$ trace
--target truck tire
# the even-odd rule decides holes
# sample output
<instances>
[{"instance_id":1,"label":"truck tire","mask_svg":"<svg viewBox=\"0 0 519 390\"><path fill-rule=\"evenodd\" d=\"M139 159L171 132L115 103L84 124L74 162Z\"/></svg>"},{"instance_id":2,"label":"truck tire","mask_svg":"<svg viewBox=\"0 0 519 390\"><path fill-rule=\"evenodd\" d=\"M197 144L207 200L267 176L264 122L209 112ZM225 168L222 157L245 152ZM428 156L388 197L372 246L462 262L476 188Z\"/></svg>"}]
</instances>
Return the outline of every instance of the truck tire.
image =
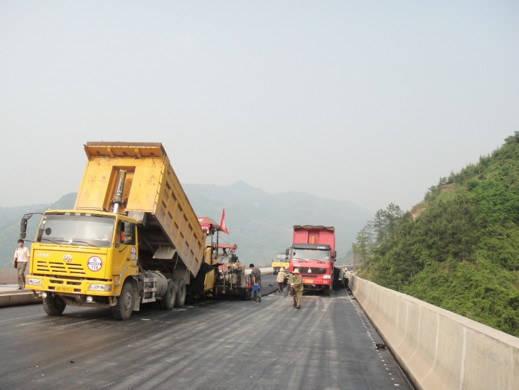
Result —
<instances>
[{"instance_id":1,"label":"truck tire","mask_svg":"<svg viewBox=\"0 0 519 390\"><path fill-rule=\"evenodd\" d=\"M180 307L184 306L186 298L186 285L184 280L180 279L177 283L177 288L175 305L176 307Z\"/></svg>"},{"instance_id":2,"label":"truck tire","mask_svg":"<svg viewBox=\"0 0 519 390\"><path fill-rule=\"evenodd\" d=\"M325 287L324 291L324 295L327 296L331 296L332 294L332 290L333 292L332 286L329 286Z\"/></svg>"},{"instance_id":3,"label":"truck tire","mask_svg":"<svg viewBox=\"0 0 519 390\"><path fill-rule=\"evenodd\" d=\"M43 298L43 307L46 314L52 316L60 316L63 312L67 304L62 300L62 298L58 296L51 293L48 293L46 297Z\"/></svg>"},{"instance_id":4,"label":"truck tire","mask_svg":"<svg viewBox=\"0 0 519 390\"><path fill-rule=\"evenodd\" d=\"M133 309L134 303L134 296L133 287L131 282L125 282L122 289L120 296L118 297L116 305L112 307L112 311L113 317L117 320L127 320L131 317Z\"/></svg>"},{"instance_id":5,"label":"truck tire","mask_svg":"<svg viewBox=\"0 0 519 390\"><path fill-rule=\"evenodd\" d=\"M166 293L162 298L160 302L160 306L162 310L172 310L175 305L176 299L176 290L174 281L169 279Z\"/></svg>"}]
</instances>

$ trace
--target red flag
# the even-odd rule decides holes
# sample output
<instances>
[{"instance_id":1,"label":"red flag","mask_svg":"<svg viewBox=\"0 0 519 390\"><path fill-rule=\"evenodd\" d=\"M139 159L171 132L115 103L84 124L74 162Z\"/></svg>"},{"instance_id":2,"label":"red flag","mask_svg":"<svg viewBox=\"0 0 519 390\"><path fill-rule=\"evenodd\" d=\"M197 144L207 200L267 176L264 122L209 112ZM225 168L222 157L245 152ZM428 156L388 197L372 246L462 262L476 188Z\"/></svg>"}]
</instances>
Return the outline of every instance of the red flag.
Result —
<instances>
[{"instance_id":1,"label":"red flag","mask_svg":"<svg viewBox=\"0 0 519 390\"><path fill-rule=\"evenodd\" d=\"M221 229L224 233L229 234L229 233L226 226L225 221L225 209L223 209L221 219L220 225Z\"/></svg>"}]
</instances>

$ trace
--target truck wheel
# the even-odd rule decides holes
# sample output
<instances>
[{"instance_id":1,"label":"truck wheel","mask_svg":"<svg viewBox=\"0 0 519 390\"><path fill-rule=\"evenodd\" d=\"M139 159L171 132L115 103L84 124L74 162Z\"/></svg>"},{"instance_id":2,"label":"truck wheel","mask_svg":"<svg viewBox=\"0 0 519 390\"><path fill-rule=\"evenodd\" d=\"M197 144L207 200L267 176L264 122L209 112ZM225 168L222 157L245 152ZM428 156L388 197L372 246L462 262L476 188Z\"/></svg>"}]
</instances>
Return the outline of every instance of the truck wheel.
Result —
<instances>
[{"instance_id":1,"label":"truck wheel","mask_svg":"<svg viewBox=\"0 0 519 390\"><path fill-rule=\"evenodd\" d=\"M54 294L48 293L46 297L43 298L43 306L44 310L47 315L56 316L60 316L63 312L67 304L62 300L62 298Z\"/></svg>"},{"instance_id":2,"label":"truck wheel","mask_svg":"<svg viewBox=\"0 0 519 390\"><path fill-rule=\"evenodd\" d=\"M332 294L332 286L327 286L324 291L324 294L327 296L331 296Z\"/></svg>"},{"instance_id":3,"label":"truck wheel","mask_svg":"<svg viewBox=\"0 0 519 390\"><path fill-rule=\"evenodd\" d=\"M126 282L123 286L120 296L118 297L116 305L112 309L112 313L114 318L118 320L127 320L131 317L133 309L134 303L133 285L129 282Z\"/></svg>"},{"instance_id":4,"label":"truck wheel","mask_svg":"<svg viewBox=\"0 0 519 390\"><path fill-rule=\"evenodd\" d=\"M176 293L175 284L173 280L169 280L167 289L166 294L165 294L160 302L160 306L162 310L172 310L175 304L176 300Z\"/></svg>"},{"instance_id":5,"label":"truck wheel","mask_svg":"<svg viewBox=\"0 0 519 390\"><path fill-rule=\"evenodd\" d=\"M180 307L184 306L186 298L186 286L185 281L182 279L178 281L176 296L176 299L175 306Z\"/></svg>"}]
</instances>

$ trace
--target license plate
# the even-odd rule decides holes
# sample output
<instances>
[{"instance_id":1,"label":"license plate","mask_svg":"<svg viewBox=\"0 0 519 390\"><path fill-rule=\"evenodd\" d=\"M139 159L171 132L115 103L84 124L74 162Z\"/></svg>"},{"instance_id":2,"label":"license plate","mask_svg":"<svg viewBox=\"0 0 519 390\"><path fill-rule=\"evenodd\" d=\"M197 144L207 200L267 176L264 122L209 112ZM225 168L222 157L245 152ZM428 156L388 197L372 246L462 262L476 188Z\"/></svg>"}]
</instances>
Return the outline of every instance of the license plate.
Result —
<instances>
[{"instance_id":1,"label":"license plate","mask_svg":"<svg viewBox=\"0 0 519 390\"><path fill-rule=\"evenodd\" d=\"M74 288L71 286L56 286L55 289L55 291L60 292L67 292L69 293L74 291Z\"/></svg>"},{"instance_id":2,"label":"license plate","mask_svg":"<svg viewBox=\"0 0 519 390\"><path fill-rule=\"evenodd\" d=\"M311 279L306 279L302 282L308 284L313 284L313 280Z\"/></svg>"}]
</instances>

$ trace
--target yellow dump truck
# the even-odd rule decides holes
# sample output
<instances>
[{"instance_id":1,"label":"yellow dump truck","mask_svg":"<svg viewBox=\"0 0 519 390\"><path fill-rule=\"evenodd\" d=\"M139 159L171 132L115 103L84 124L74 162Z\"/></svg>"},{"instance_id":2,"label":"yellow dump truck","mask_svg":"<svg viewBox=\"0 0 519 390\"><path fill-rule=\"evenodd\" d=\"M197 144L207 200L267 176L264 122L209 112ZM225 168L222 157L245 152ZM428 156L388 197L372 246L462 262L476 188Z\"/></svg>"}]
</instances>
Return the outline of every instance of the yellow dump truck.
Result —
<instances>
[{"instance_id":1,"label":"yellow dump truck","mask_svg":"<svg viewBox=\"0 0 519 390\"><path fill-rule=\"evenodd\" d=\"M210 245L206 246L207 235L215 232L203 230L161 144L155 143L89 142L84 147L88 160L73 210L47 210L42 216L31 251L30 271L26 278L26 287L42 295L44 311L49 315L61 315L67 305L110 307L116 319L126 320L145 303L158 301L162 309L167 310L184 304L186 293L202 294L213 290L215 267ZM21 237L25 237L27 222L31 215L27 213L22 220Z\"/></svg>"},{"instance_id":2,"label":"yellow dump truck","mask_svg":"<svg viewBox=\"0 0 519 390\"><path fill-rule=\"evenodd\" d=\"M289 262L287 253L285 252L286 253L281 253L277 254L275 258L273 259L271 264L273 269L273 273L274 275L278 274L281 268L284 268L285 271L287 271L289 267Z\"/></svg>"}]
</instances>

